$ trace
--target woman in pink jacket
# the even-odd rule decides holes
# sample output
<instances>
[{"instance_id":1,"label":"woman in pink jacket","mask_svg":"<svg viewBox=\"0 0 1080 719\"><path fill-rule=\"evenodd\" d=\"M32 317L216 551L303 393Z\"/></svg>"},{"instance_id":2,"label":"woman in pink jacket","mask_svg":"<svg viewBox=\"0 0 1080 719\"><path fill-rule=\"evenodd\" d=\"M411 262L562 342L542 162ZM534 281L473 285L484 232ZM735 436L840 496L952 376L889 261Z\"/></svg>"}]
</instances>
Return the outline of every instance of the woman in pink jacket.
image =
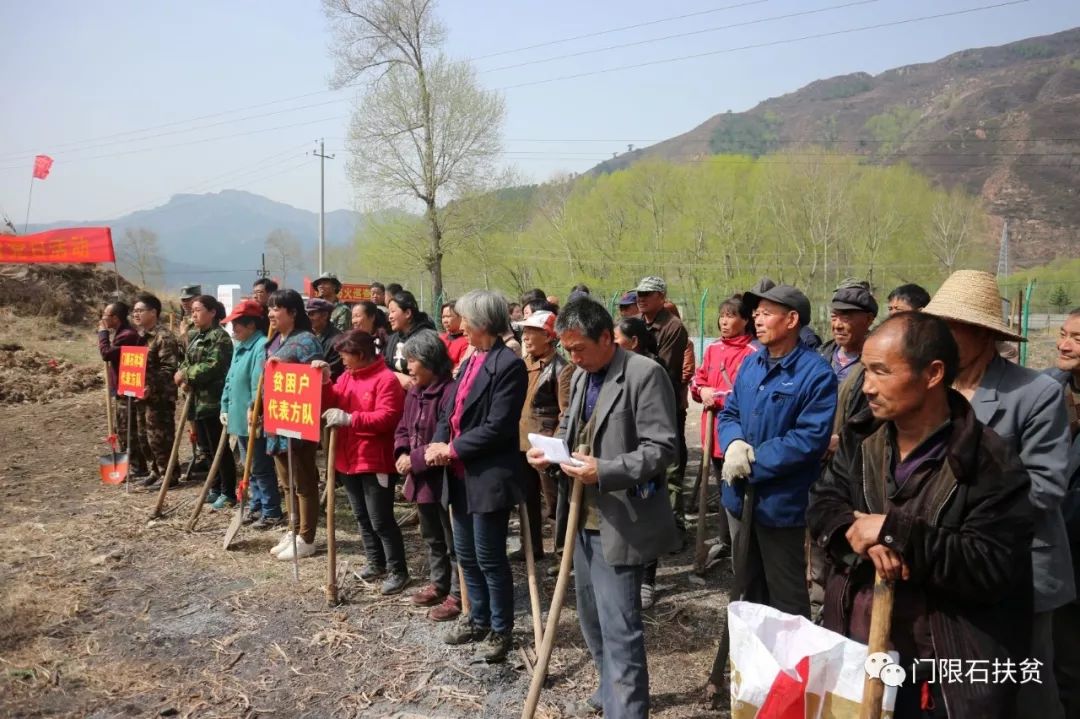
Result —
<instances>
[{"instance_id":1,"label":"woman in pink jacket","mask_svg":"<svg viewBox=\"0 0 1080 719\"><path fill-rule=\"evenodd\" d=\"M732 391L736 376L744 360L757 349L751 343L753 339L753 321L740 293L724 301L719 307L718 327L721 337L706 348L701 364L697 369L690 385L692 398L703 405L701 428L703 448L706 433L710 425L708 411L717 413L723 408L726 397ZM711 461L719 478L723 462L723 448L714 436ZM719 553L727 547L728 535L725 512L720 512L721 527Z\"/></svg>"},{"instance_id":2,"label":"woman in pink jacket","mask_svg":"<svg viewBox=\"0 0 1080 719\"><path fill-rule=\"evenodd\" d=\"M351 330L338 341L337 348L347 370L331 385L329 377L329 366L324 363L311 363L323 367L323 415L328 427L338 427L335 463L338 476L345 488L362 536L367 562L359 576L367 581L390 573L381 586L381 593L387 595L400 593L409 581L403 538L393 512L397 476L394 454L394 433L404 409L404 391L394 374L377 353L374 336L362 331Z\"/></svg>"}]
</instances>

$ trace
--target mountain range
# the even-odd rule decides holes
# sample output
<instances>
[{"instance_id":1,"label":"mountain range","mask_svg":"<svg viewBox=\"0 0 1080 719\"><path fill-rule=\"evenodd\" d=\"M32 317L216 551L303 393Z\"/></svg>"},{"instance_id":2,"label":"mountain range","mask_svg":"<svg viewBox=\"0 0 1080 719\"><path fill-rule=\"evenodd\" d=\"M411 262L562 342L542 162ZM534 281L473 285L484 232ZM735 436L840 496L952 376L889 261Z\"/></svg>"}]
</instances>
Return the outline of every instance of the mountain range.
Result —
<instances>
[{"instance_id":1,"label":"mountain range","mask_svg":"<svg viewBox=\"0 0 1080 719\"><path fill-rule=\"evenodd\" d=\"M275 230L285 231L298 241L307 267L313 267L317 241L318 215L256 194L237 190L224 190L216 193L175 195L166 203L152 209L137 211L115 219L59 222L30 226L29 231L34 232L60 227L85 226L111 226L115 246L120 249L127 229L145 228L157 234L162 258L162 275L147 279L152 286L173 290L183 284L204 284L207 288L220 284L237 282L247 289L255 278L268 235ZM325 214L325 232L327 248L346 245L363 225L364 214L346 210L335 210ZM310 275L312 271L296 268L297 272ZM274 267L268 267L272 274L280 274ZM267 266L273 263L268 255Z\"/></svg>"},{"instance_id":2,"label":"mountain range","mask_svg":"<svg viewBox=\"0 0 1080 719\"><path fill-rule=\"evenodd\" d=\"M1080 27L995 47L960 51L934 62L899 67L878 74L856 73L816 81L792 93L763 101L748 111L717 114L687 132L651 146L624 153L593 168L592 172L612 172L649 156L685 162L720 153L770 154L784 152L802 156L833 151L864 156L867 161L885 163L906 162L948 188L959 186L983 198L986 209L996 221L990 240L996 244L1004 220L1009 220L1010 266L1031 266L1080 255L1080 35Z\"/></svg>"}]
</instances>

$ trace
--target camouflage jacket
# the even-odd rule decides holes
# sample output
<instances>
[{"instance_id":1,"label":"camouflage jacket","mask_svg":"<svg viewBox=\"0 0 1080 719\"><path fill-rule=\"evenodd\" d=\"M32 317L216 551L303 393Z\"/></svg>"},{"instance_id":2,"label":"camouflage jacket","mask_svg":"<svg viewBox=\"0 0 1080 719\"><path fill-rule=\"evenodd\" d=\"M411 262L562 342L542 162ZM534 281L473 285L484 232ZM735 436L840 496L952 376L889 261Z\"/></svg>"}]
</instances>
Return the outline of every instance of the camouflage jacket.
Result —
<instances>
[{"instance_id":1,"label":"camouflage jacket","mask_svg":"<svg viewBox=\"0 0 1080 719\"><path fill-rule=\"evenodd\" d=\"M330 323L343 333L351 330L351 310L350 306L342 302L338 302L335 306L331 313L330 319Z\"/></svg>"},{"instance_id":2,"label":"camouflage jacket","mask_svg":"<svg viewBox=\"0 0 1080 719\"><path fill-rule=\"evenodd\" d=\"M206 330L195 330L189 334L185 357L179 368L183 375L188 386L194 393L194 417L199 419L217 416L220 410L220 402L233 353L233 343L227 332L218 325Z\"/></svg>"},{"instance_id":3,"label":"camouflage jacket","mask_svg":"<svg viewBox=\"0 0 1080 719\"><path fill-rule=\"evenodd\" d=\"M159 324L150 330L142 330L141 335L148 348L146 376L146 395L142 401L152 405L176 403L177 388L174 382L174 375L178 368L182 355L176 336L168 328Z\"/></svg>"}]
</instances>

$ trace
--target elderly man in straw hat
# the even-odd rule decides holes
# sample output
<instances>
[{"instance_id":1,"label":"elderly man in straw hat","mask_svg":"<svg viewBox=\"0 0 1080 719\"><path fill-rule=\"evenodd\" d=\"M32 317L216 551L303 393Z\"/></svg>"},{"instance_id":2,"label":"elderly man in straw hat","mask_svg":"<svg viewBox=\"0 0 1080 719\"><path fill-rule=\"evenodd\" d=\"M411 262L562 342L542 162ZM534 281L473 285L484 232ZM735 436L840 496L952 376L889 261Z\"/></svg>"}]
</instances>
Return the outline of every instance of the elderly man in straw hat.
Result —
<instances>
[{"instance_id":1,"label":"elderly man in straw hat","mask_svg":"<svg viewBox=\"0 0 1080 719\"><path fill-rule=\"evenodd\" d=\"M977 418L1014 446L1031 480L1030 499L1035 511L1035 532L1032 548L1034 588L1034 616L1031 657L1040 661L1040 683L1023 683L1018 700L1018 716L1036 716L1048 719L1064 716L1054 679L1051 618L1054 610L1075 598L1075 586L1069 545L1061 507L1067 488L1068 418L1061 388L1052 378L1012 363L998 356L996 340L1026 341L1011 330L1002 321L1000 296L995 276L985 272L961 270L951 274L923 311L946 320L958 344L960 369L952 386L969 400Z\"/></svg>"}]
</instances>

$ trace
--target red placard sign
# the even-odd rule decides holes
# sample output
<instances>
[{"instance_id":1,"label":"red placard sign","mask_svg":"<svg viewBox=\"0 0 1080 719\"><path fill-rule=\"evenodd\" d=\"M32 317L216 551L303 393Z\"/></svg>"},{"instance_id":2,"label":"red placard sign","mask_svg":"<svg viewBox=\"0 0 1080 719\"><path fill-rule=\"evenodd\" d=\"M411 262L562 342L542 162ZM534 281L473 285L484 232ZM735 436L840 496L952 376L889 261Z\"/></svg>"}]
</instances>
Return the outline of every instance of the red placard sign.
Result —
<instances>
[{"instance_id":1,"label":"red placard sign","mask_svg":"<svg viewBox=\"0 0 1080 719\"><path fill-rule=\"evenodd\" d=\"M118 370L118 379L117 394L142 399L146 392L146 366L149 347L123 346L121 350L120 362Z\"/></svg>"},{"instance_id":2,"label":"red placard sign","mask_svg":"<svg viewBox=\"0 0 1080 719\"><path fill-rule=\"evenodd\" d=\"M322 371L305 364L281 363L269 363L265 366L263 423L266 433L296 439L319 441L322 391Z\"/></svg>"},{"instance_id":3,"label":"red placard sign","mask_svg":"<svg viewBox=\"0 0 1080 719\"><path fill-rule=\"evenodd\" d=\"M339 300L346 303L354 303L371 299L371 285L346 283L342 285L339 295Z\"/></svg>"},{"instance_id":4,"label":"red placard sign","mask_svg":"<svg viewBox=\"0 0 1080 719\"><path fill-rule=\"evenodd\" d=\"M28 235L0 236L0 263L93 263L114 262L115 258L110 229L106 227L59 229Z\"/></svg>"}]
</instances>

